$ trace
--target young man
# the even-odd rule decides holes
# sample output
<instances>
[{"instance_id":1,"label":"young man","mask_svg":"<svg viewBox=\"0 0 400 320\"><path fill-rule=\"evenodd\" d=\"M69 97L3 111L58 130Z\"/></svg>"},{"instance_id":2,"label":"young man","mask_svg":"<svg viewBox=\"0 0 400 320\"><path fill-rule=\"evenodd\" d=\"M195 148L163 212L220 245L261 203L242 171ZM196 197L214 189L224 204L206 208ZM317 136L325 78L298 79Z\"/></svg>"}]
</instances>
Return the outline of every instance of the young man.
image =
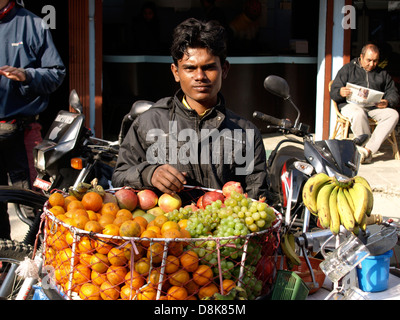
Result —
<instances>
[{"instance_id":1,"label":"young man","mask_svg":"<svg viewBox=\"0 0 400 320\"><path fill-rule=\"evenodd\" d=\"M371 163L373 154L378 151L383 142L393 130L397 124L399 119L399 113L393 108L397 106L399 102L399 95L392 79L388 73L377 66L379 61L379 48L372 44L368 44L363 47L360 57L355 59L341 68L333 81L330 94L332 99L337 102L341 112L344 116L349 118L351 122L351 128L355 136L363 134L367 134L371 137L364 148L360 148L361 158L361 163ZM346 98L350 93L350 89L346 88L347 82L372 89L384 92L383 99L376 106L370 107L364 107L359 105L346 103ZM373 118L379 122L371 135L368 117Z\"/></svg>"},{"instance_id":2,"label":"young man","mask_svg":"<svg viewBox=\"0 0 400 320\"><path fill-rule=\"evenodd\" d=\"M173 193L180 192L185 184L221 189L224 184L230 180L239 181L250 197L266 196L266 156L261 134L254 125L226 108L224 99L220 92L223 80L228 74L229 64L226 58L227 54L225 29L214 21L204 22L191 18L178 25L174 32L171 50L173 61L171 68L175 81L179 82L181 89L172 97L162 99L135 120L121 146L117 163L113 177L113 187L130 186L136 188L156 188L162 192Z\"/></svg>"},{"instance_id":3,"label":"young man","mask_svg":"<svg viewBox=\"0 0 400 320\"><path fill-rule=\"evenodd\" d=\"M14 0L0 0L0 134L0 185L8 185L9 179L14 186L30 188L29 168L24 139L24 132L30 125L36 125L36 116L47 108L50 94L60 86L64 79L66 71L52 40L50 30L45 29L41 19L23 7ZM0 203L0 238L10 238L10 229L6 203Z\"/></svg>"}]
</instances>

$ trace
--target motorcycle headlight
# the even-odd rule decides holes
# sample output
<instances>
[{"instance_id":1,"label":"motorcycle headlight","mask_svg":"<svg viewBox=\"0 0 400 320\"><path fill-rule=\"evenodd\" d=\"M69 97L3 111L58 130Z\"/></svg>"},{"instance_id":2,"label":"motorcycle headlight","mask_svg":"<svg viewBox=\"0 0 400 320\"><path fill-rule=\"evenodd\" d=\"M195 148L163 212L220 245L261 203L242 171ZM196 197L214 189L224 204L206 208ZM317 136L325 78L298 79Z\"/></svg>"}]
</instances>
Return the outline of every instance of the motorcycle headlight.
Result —
<instances>
[{"instance_id":1,"label":"motorcycle headlight","mask_svg":"<svg viewBox=\"0 0 400 320\"><path fill-rule=\"evenodd\" d=\"M37 155L37 157L35 159L35 167L39 169L40 170L44 171L46 166L45 165L45 154L42 150L38 150Z\"/></svg>"}]
</instances>

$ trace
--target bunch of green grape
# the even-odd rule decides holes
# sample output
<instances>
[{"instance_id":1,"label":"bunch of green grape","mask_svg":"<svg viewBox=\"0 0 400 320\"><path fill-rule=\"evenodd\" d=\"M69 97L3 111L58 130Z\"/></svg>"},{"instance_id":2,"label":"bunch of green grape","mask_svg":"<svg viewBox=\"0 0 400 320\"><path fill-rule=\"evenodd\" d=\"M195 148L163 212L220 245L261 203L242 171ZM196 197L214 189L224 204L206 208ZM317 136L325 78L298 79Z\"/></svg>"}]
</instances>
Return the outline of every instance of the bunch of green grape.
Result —
<instances>
[{"instance_id":1,"label":"bunch of green grape","mask_svg":"<svg viewBox=\"0 0 400 320\"><path fill-rule=\"evenodd\" d=\"M276 216L273 208L267 205L267 203L253 200L247 197L243 194L233 191L230 198L227 198L224 203L227 212L232 212L233 217L237 217L246 225L250 232L256 232L270 227L272 223L276 218Z\"/></svg>"},{"instance_id":2,"label":"bunch of green grape","mask_svg":"<svg viewBox=\"0 0 400 320\"><path fill-rule=\"evenodd\" d=\"M186 229L190 232L192 238L208 237L211 233L220 223L220 219L217 212L213 212L207 208L205 209L199 209L191 214L187 221L187 225Z\"/></svg>"},{"instance_id":3,"label":"bunch of green grape","mask_svg":"<svg viewBox=\"0 0 400 320\"><path fill-rule=\"evenodd\" d=\"M180 207L179 209L175 209L172 211L167 213L166 215L170 221L172 221L179 222L180 220L187 219L192 215L193 211L191 207L189 206L185 207Z\"/></svg>"}]
</instances>

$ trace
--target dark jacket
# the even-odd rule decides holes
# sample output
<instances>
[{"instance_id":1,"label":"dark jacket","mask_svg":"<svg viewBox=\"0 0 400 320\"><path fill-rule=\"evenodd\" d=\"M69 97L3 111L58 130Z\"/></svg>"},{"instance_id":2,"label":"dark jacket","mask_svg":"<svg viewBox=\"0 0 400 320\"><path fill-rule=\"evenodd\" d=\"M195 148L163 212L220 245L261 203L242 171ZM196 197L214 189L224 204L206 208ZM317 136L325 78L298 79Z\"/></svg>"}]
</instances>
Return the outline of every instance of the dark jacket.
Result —
<instances>
[{"instance_id":1,"label":"dark jacket","mask_svg":"<svg viewBox=\"0 0 400 320\"><path fill-rule=\"evenodd\" d=\"M43 27L41 19L29 11L17 5L0 21L0 41L1 45L0 54L0 66L8 65L13 67L24 68L26 72L27 80L23 83L11 80L0 76L0 119L30 116L37 115L47 107L50 93L54 92L61 84L65 77L66 71L62 61L53 43L50 30Z\"/></svg>"},{"instance_id":2,"label":"dark jacket","mask_svg":"<svg viewBox=\"0 0 400 320\"><path fill-rule=\"evenodd\" d=\"M184 106L182 102L183 93L181 90L173 97L161 99L151 108L136 119L127 134L121 146L112 181L114 187L129 186L139 189L151 187L151 177L156 167L161 164L168 163L174 166L182 172L188 172L187 184L217 189L221 189L224 184L230 180L239 181L250 197L258 199L259 196L266 196L266 155L261 135L256 126L249 121L242 118L226 108L222 95L219 96L219 104L213 108L201 119L195 111ZM237 147L243 147L242 157L248 156L247 161L241 158L234 152ZM248 168L250 172L235 172L241 168ZM210 136L214 137L213 143L208 143ZM181 161L172 158L177 154ZM250 136L254 132L254 139ZM246 141L246 134L250 141Z\"/></svg>"},{"instance_id":3,"label":"dark jacket","mask_svg":"<svg viewBox=\"0 0 400 320\"><path fill-rule=\"evenodd\" d=\"M344 65L338 72L331 86L330 97L338 103L338 107L340 108L346 104L346 99L340 95L340 88L345 87L347 82L379 91L384 92L383 100L384 99L388 100L389 107L396 107L399 102L399 95L394 82L388 73L384 70L378 67L369 72L362 68L359 62L359 58L355 58L349 63Z\"/></svg>"}]
</instances>

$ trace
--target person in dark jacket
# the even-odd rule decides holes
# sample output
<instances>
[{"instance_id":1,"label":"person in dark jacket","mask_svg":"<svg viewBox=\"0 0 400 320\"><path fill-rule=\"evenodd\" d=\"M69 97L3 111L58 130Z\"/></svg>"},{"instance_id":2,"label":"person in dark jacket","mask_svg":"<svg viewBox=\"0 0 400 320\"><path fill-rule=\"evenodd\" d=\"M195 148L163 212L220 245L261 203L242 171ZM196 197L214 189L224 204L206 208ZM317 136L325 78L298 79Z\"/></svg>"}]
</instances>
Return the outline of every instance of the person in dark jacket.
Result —
<instances>
[{"instance_id":1,"label":"person in dark jacket","mask_svg":"<svg viewBox=\"0 0 400 320\"><path fill-rule=\"evenodd\" d=\"M175 28L171 50L173 61L171 68L175 81L179 83L181 88L174 96L161 99L134 121L121 146L112 181L114 187L129 186L139 189L148 188L155 188L162 192L172 194L181 191L185 185L192 185L218 189L231 180L240 182L250 197L258 199L259 196L266 196L267 189L266 156L261 134L255 125L226 108L224 98L220 92L222 81L228 75L229 63L226 59L227 54L225 29L215 21L203 22L190 18Z\"/></svg>"},{"instance_id":2,"label":"person in dark jacket","mask_svg":"<svg viewBox=\"0 0 400 320\"><path fill-rule=\"evenodd\" d=\"M372 44L368 44L363 47L359 58L354 59L339 70L332 84L330 95L332 99L338 103L338 106L342 114L350 119L351 124L351 128L355 136L363 134L368 134L370 138L364 147L359 148L362 163L371 163L373 154L377 152L383 142L393 130L397 124L399 119L399 114L394 108L399 104L399 95L394 82L387 72L377 66L379 61L379 51L378 47ZM350 83L379 91L384 92L382 100L375 106L367 107L346 102L346 97L351 93L349 88L345 88L347 83ZM372 118L378 121L375 129L371 135L368 117Z\"/></svg>"},{"instance_id":3,"label":"person in dark jacket","mask_svg":"<svg viewBox=\"0 0 400 320\"><path fill-rule=\"evenodd\" d=\"M0 134L0 185L8 185L9 179L14 186L26 188L31 188L29 172L29 166L24 141L24 132L27 127L35 123L38 115L47 108L49 95L59 87L64 79L66 71L62 61L54 45L49 29L46 29L41 19L13 0L0 0ZM10 238L10 227L6 203L0 203L0 238Z\"/></svg>"}]
</instances>

